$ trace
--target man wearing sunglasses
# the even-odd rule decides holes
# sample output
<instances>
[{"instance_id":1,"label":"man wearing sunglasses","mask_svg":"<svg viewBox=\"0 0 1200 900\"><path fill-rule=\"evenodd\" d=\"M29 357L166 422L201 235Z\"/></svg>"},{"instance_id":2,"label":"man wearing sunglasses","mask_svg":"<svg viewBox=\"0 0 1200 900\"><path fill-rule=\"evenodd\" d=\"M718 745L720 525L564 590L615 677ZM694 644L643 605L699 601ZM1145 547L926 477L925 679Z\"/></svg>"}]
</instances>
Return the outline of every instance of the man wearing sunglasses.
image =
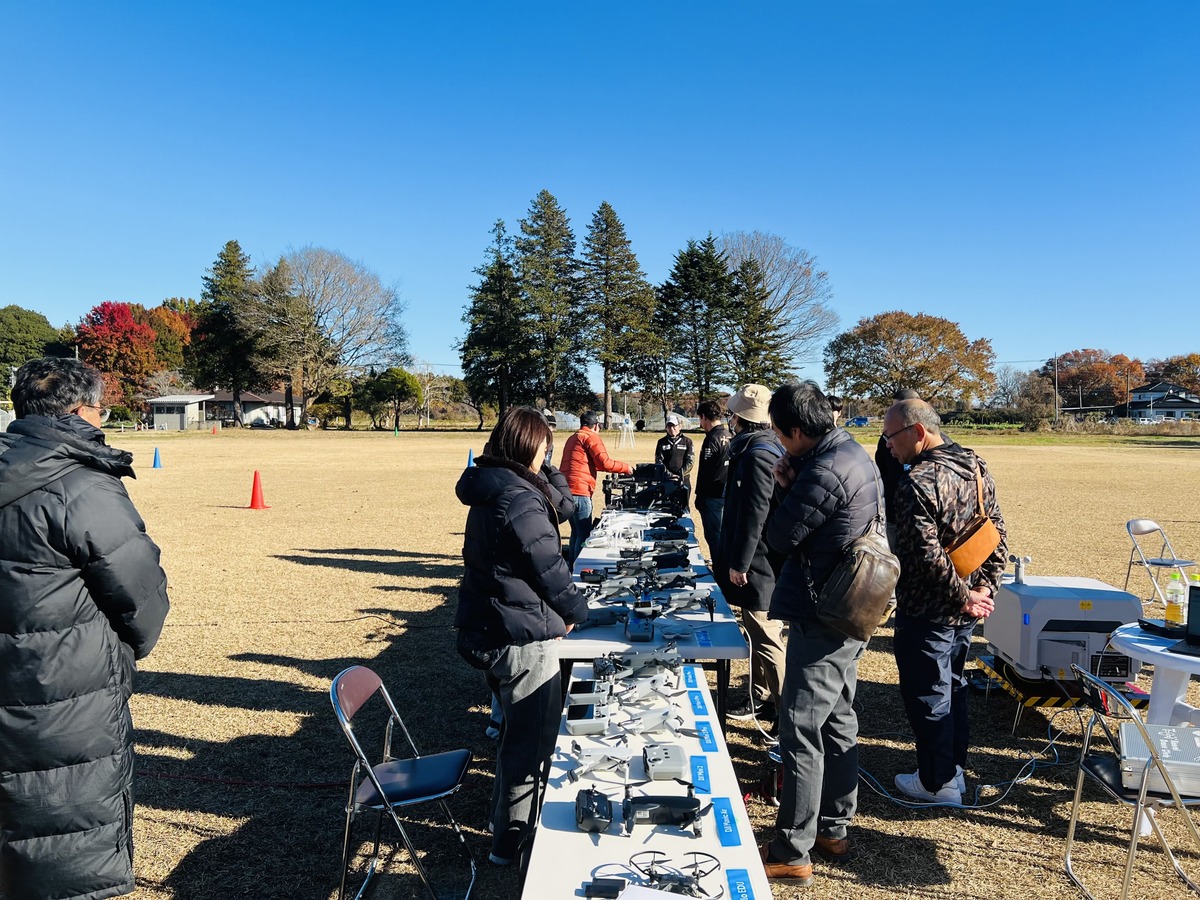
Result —
<instances>
[{"instance_id":1,"label":"man wearing sunglasses","mask_svg":"<svg viewBox=\"0 0 1200 900\"><path fill-rule=\"evenodd\" d=\"M159 637L168 609L166 577L159 564L159 553L119 479L133 475L131 453L108 447L101 431L103 379L98 371L74 359L45 358L26 362L16 373L12 397L17 418L0 438L0 895L14 898L107 897L133 892L132 845L133 734L128 705L136 660L148 655Z\"/></svg>"}]
</instances>

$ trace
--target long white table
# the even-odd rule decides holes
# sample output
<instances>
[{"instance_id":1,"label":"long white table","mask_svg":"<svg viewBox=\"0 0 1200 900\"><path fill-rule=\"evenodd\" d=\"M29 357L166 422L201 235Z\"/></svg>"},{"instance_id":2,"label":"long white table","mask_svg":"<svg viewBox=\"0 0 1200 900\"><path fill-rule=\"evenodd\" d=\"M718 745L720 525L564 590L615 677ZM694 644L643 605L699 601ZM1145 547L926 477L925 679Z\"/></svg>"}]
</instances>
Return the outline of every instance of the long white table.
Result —
<instances>
[{"instance_id":1,"label":"long white table","mask_svg":"<svg viewBox=\"0 0 1200 900\"><path fill-rule=\"evenodd\" d=\"M727 707L731 660L749 658L749 650L738 623L705 562L695 541L693 521L684 516L679 523L689 531L689 561L698 585L710 585L715 603L711 620L707 609L692 609L675 612L656 621L656 637L650 642L630 642L622 624L576 628L561 643L559 654L564 663L564 677L569 661L590 659L613 652L646 649L673 642L683 659L702 662L717 673L717 711L719 720L723 723ZM621 561L620 549L648 545L634 536L662 513L615 510L606 512L575 562L574 572L577 582L583 569L612 569ZM599 608L604 604L593 602L592 607Z\"/></svg>"},{"instance_id":2,"label":"long white table","mask_svg":"<svg viewBox=\"0 0 1200 900\"><path fill-rule=\"evenodd\" d=\"M694 851L710 854L722 863L720 870L706 877L700 885L711 895L740 900L769 900L773 895L758 856L754 834L722 733L713 715L712 699L700 666L683 665L671 700L685 727L699 732L699 737L662 731L651 734L627 734L630 762L627 776L615 771L596 771L573 782L567 772L580 766L571 745L591 746L614 745L613 736L604 741L589 735L570 735L563 718L521 896L530 900L584 897L584 885L597 877L622 878L630 886L651 884L628 863L631 856L644 851L661 851L660 866L688 871ZM674 744L682 748L688 761L686 779L696 786L696 797L713 806L701 816L701 834L671 825L634 824L630 835L624 832L621 807L626 781L632 786L647 779L641 753L646 744ZM575 827L576 794L593 786L611 798L614 816L611 826L601 834L586 833ZM686 796L688 788L673 781L657 781L631 788L632 794ZM591 665L578 664L572 670L572 680L591 679ZM624 733L610 725L611 735Z\"/></svg>"},{"instance_id":3,"label":"long white table","mask_svg":"<svg viewBox=\"0 0 1200 900\"><path fill-rule=\"evenodd\" d=\"M1200 657L1171 653L1166 649L1182 639L1182 631L1178 637L1167 637L1144 632L1136 622L1117 628L1110 637L1110 645L1143 664L1152 664L1154 668L1146 721L1151 724L1178 725L1200 725L1200 709L1189 704L1184 700L1191 676L1200 674Z\"/></svg>"}]
</instances>

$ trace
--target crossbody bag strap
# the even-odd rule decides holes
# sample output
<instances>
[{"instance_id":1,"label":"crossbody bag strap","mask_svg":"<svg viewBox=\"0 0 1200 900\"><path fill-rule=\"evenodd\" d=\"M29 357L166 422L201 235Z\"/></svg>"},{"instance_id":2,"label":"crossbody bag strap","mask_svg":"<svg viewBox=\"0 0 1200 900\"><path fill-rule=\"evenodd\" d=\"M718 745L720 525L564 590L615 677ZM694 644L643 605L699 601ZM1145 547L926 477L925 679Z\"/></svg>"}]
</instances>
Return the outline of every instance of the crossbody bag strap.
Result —
<instances>
[{"instance_id":1,"label":"crossbody bag strap","mask_svg":"<svg viewBox=\"0 0 1200 900\"><path fill-rule=\"evenodd\" d=\"M977 515L982 517L984 514L984 500L983 487L981 474L976 460L974 464L975 477L977 485L978 503L978 510Z\"/></svg>"}]
</instances>

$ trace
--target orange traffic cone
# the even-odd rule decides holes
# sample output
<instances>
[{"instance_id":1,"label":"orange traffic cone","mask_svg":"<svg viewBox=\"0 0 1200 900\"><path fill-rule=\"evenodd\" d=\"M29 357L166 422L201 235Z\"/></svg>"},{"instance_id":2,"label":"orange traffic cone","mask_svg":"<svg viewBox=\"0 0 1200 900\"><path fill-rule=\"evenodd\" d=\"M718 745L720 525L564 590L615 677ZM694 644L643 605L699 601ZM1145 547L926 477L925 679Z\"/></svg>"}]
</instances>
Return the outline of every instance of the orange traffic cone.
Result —
<instances>
[{"instance_id":1,"label":"orange traffic cone","mask_svg":"<svg viewBox=\"0 0 1200 900\"><path fill-rule=\"evenodd\" d=\"M216 435L217 433L217 428L214 424L214 426L212 426L211 434Z\"/></svg>"},{"instance_id":2,"label":"orange traffic cone","mask_svg":"<svg viewBox=\"0 0 1200 900\"><path fill-rule=\"evenodd\" d=\"M264 501L259 471L255 470L253 478L252 495L248 509L259 510L263 510L269 508Z\"/></svg>"}]
</instances>

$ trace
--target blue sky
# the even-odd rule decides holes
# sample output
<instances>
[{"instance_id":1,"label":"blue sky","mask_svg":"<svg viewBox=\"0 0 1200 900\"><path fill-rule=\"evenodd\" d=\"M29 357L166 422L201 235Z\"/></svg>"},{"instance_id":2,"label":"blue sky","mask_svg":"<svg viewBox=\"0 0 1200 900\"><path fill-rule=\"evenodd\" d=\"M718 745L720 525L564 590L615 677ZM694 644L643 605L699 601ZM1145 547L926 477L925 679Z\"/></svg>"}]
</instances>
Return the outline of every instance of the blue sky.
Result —
<instances>
[{"instance_id":1,"label":"blue sky","mask_svg":"<svg viewBox=\"0 0 1200 900\"><path fill-rule=\"evenodd\" d=\"M990 338L999 362L1029 369L1058 352L1092 346L1147 359L1200 350L1192 329L1200 287L1200 2L696 2L460 4L0 2L0 302L40 310L57 326L104 300L156 303L169 296L199 296L201 277L227 239L236 238L257 264L307 243L337 249L373 268L407 300L413 351L427 362L454 367L462 307L497 217L514 227L539 189L549 189L566 209L580 239L601 200L613 204L650 279L659 283L688 239L735 230L771 231L815 255L828 274L843 327L890 308L949 317L971 338Z\"/></svg>"}]
</instances>

